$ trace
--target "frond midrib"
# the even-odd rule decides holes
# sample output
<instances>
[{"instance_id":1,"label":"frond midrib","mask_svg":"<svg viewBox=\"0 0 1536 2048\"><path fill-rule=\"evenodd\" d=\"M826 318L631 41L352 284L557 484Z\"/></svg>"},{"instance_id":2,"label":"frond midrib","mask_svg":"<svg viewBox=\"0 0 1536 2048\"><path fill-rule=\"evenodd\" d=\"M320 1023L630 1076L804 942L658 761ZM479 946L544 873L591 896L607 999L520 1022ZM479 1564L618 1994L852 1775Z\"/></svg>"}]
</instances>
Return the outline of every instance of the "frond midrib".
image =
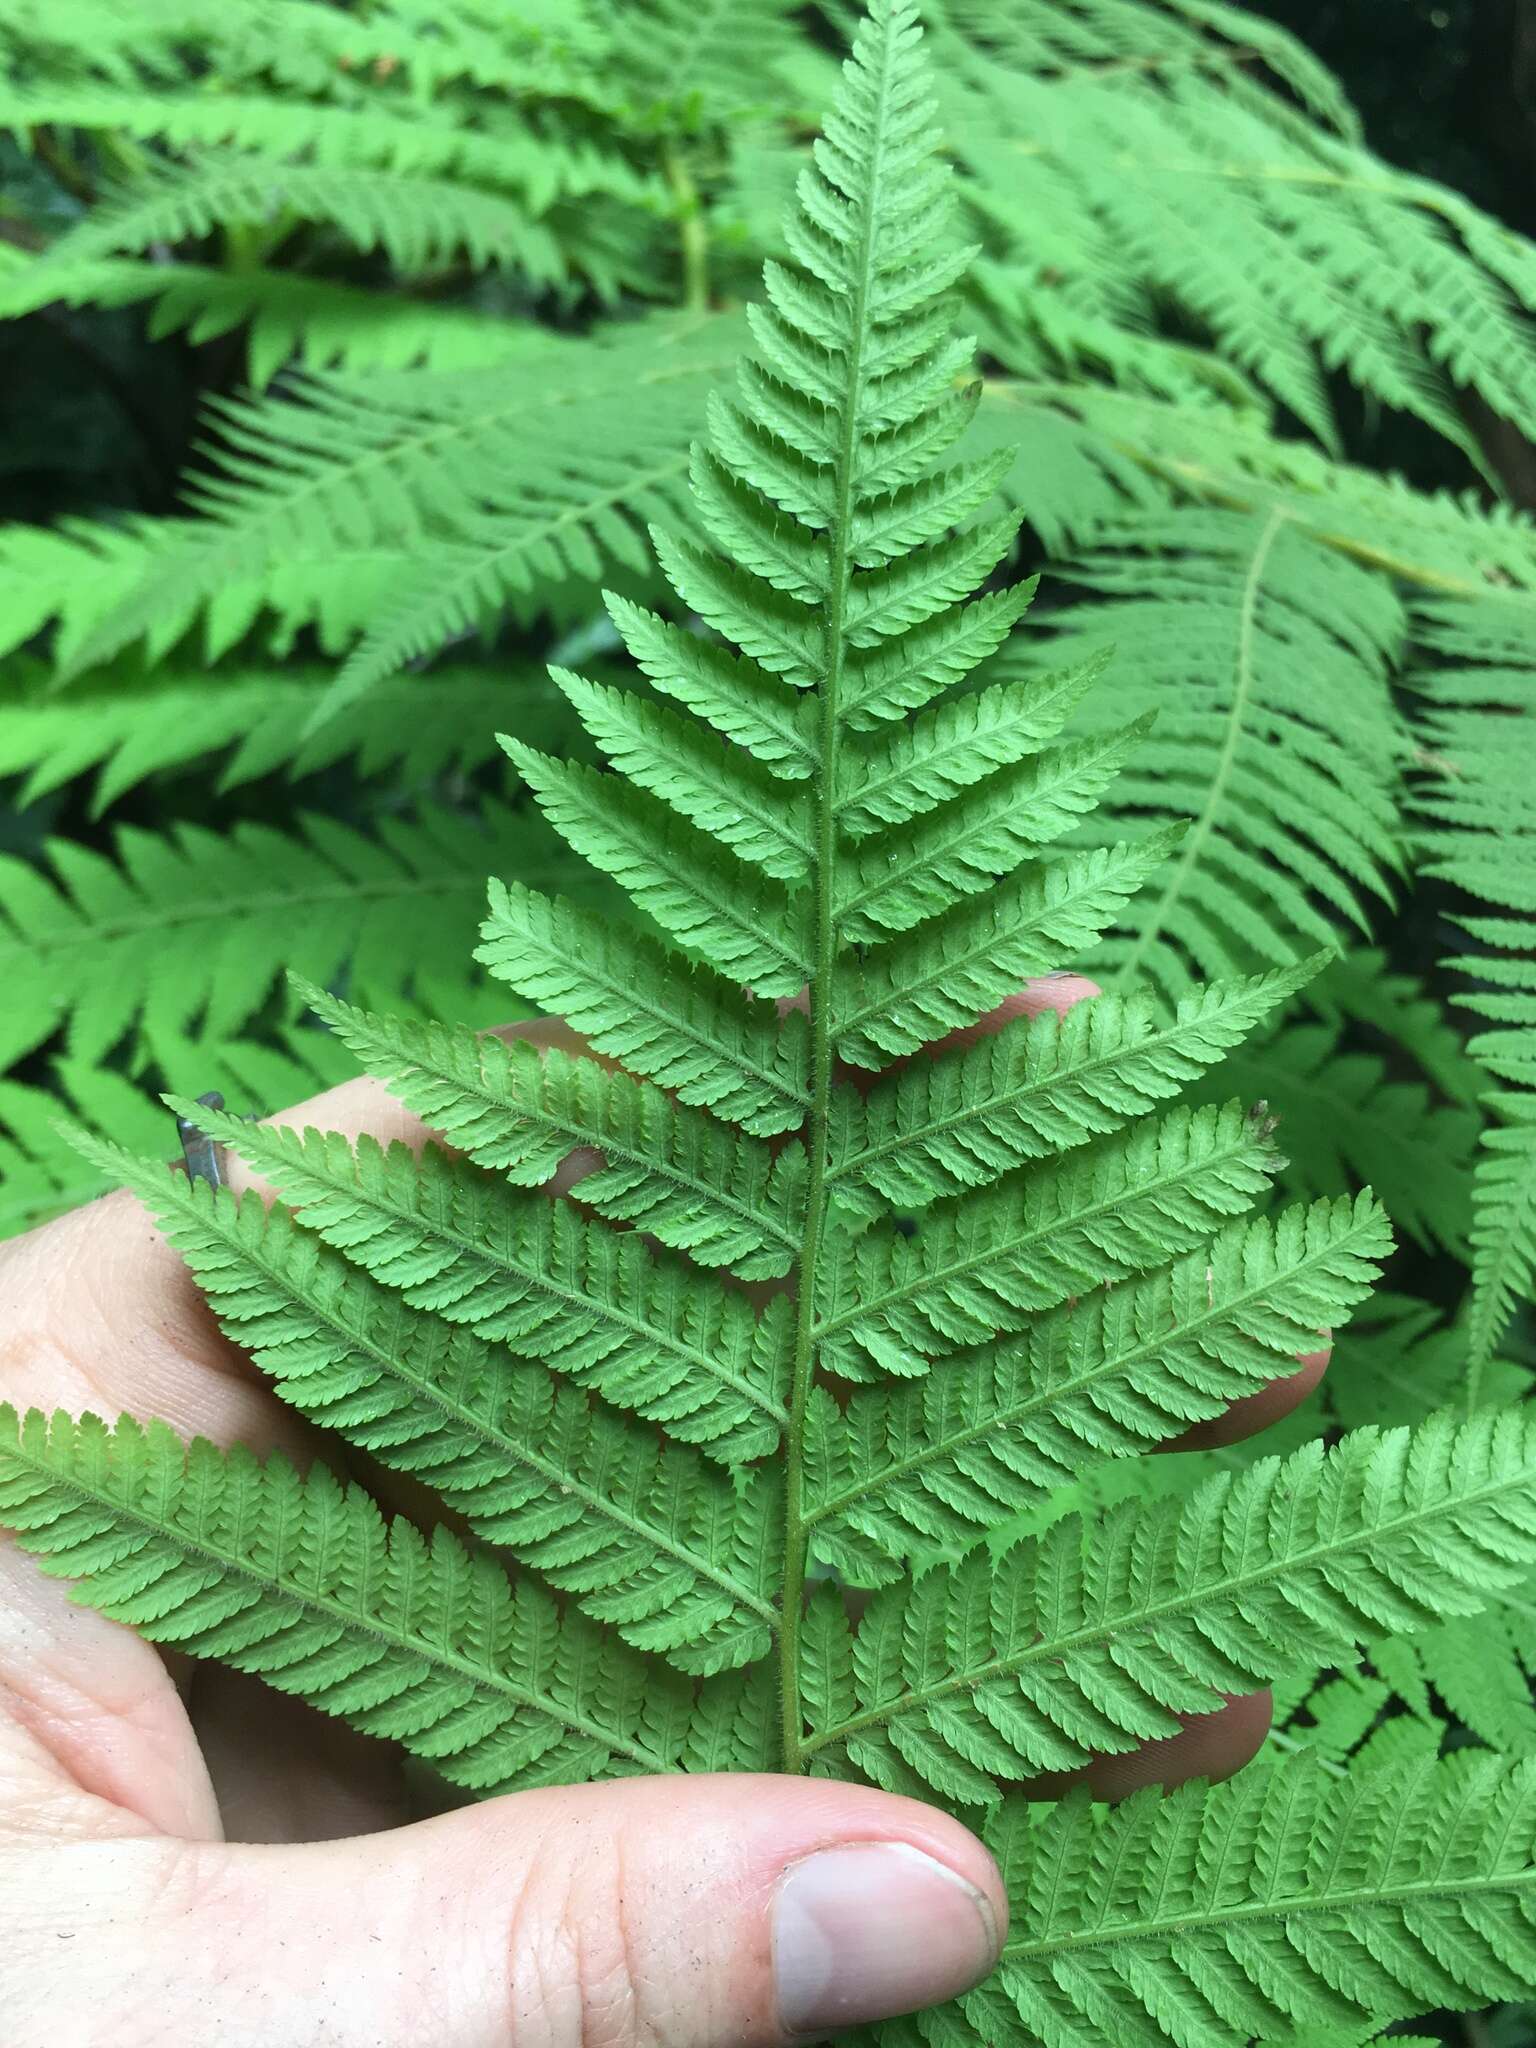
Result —
<instances>
[{"instance_id":1,"label":"frond midrib","mask_svg":"<svg viewBox=\"0 0 1536 2048\"><path fill-rule=\"evenodd\" d=\"M1122 983L1133 976L1150 950L1161 940L1225 800L1228 782L1238 764L1248 703L1255 684L1255 645L1259 591L1270 553L1290 514L1283 506L1274 507L1257 539L1240 594L1234 683L1221 750L1211 772L1207 793L1201 812L1175 856L1173 867L1149 916L1140 920L1135 940L1116 970L1116 981Z\"/></svg>"},{"instance_id":2,"label":"frond midrib","mask_svg":"<svg viewBox=\"0 0 1536 2048\"><path fill-rule=\"evenodd\" d=\"M870 151L870 173L860 200L855 284L849 319L850 344L844 360L844 406L839 428L836 488L827 531L830 539L830 589L822 649L822 678L817 695L819 771L815 797L813 888L815 947L809 986L812 1045L812 1094L804 1241L796 1275L799 1292L784 1495L785 1576L780 1651L783 1769L800 1771L807 1752L800 1696L799 1626L808 1562L808 1534L804 1520L804 1464L807 1410L820 1359L821 1336L815 1314L815 1280L831 1199L826 1177L830 1158L835 1042L832 1009L839 951L835 899L838 845L837 759L840 734L839 690L846 653L844 621L852 563L852 527L855 498L854 459L859 430L859 402L869 330L868 302L874 262L883 139L877 127ZM889 18L882 43L876 121L882 119L892 86L894 42Z\"/></svg>"}]
</instances>

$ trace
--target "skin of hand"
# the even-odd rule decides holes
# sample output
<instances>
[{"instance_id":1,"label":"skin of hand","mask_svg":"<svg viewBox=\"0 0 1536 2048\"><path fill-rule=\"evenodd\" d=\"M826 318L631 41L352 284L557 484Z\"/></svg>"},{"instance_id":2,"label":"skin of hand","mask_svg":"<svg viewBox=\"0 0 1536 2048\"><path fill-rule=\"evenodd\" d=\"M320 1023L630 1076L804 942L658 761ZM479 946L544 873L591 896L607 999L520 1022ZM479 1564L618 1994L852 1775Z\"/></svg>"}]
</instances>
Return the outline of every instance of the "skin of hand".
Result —
<instances>
[{"instance_id":1,"label":"skin of hand","mask_svg":"<svg viewBox=\"0 0 1536 2048\"><path fill-rule=\"evenodd\" d=\"M0 1533L0 2002L7 2048L473 2048L769 2048L941 2001L990 1970L1007 1927L1007 1901L991 1856L960 1823L916 1801L838 1782L740 1775L643 1779L514 1794L413 1822L393 1752L240 1675L170 1657L67 1597ZM164 1418L183 1433L311 1460L318 1441L219 1332L188 1273L131 1196L117 1193L0 1247L0 1396L18 1406ZM1240 1768L1268 1729L1269 1695L1255 1694L1084 1774L1098 1795ZM374 1082L359 1079L273 1120L424 1143L424 1128ZM1325 1352L1168 1447L1234 1441L1288 1412L1322 1376ZM974 1030L1097 994L1070 974L1036 981ZM564 1025L511 1027L538 1043L572 1043ZM584 1163L573 1158L558 1179L573 1185Z\"/></svg>"}]
</instances>

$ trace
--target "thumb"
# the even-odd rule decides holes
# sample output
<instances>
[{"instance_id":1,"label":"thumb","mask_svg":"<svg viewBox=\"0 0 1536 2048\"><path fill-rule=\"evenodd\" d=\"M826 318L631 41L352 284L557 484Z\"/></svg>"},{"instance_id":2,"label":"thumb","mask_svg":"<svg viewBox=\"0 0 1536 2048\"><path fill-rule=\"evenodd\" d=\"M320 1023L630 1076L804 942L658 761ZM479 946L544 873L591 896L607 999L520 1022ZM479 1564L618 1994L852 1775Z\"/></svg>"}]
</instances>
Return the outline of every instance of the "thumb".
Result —
<instances>
[{"instance_id":1,"label":"thumb","mask_svg":"<svg viewBox=\"0 0 1536 2048\"><path fill-rule=\"evenodd\" d=\"M960 1824L915 1801L828 1781L758 1776L654 1778L518 1794L378 1836L297 1847L186 1845L191 1867L159 1899L173 1902L162 1926L135 1928L131 1984L145 1986L148 1940L177 2023L160 2008L161 2038L351 2048L408 2040L432 2048L753 2048L904 2013L966 1990L993 1966L1006 1926L1007 1902L990 1855Z\"/></svg>"}]
</instances>

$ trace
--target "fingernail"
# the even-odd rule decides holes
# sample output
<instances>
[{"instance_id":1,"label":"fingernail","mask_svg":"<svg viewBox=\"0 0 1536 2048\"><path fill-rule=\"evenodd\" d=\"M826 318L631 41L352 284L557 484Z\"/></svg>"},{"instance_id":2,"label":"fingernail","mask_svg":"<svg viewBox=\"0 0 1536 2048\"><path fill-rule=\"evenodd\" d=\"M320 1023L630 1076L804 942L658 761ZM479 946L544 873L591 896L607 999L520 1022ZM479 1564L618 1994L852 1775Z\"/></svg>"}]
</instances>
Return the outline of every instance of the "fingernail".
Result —
<instances>
[{"instance_id":1,"label":"fingernail","mask_svg":"<svg viewBox=\"0 0 1536 2048\"><path fill-rule=\"evenodd\" d=\"M781 2017L787 2030L799 2033L889 2018L938 2003L974 1985L993 1968L999 1948L996 1918L986 1896L942 1863L908 1844L882 1842L827 1849L791 1867L780 1884L774 1915L774 1965Z\"/></svg>"}]
</instances>

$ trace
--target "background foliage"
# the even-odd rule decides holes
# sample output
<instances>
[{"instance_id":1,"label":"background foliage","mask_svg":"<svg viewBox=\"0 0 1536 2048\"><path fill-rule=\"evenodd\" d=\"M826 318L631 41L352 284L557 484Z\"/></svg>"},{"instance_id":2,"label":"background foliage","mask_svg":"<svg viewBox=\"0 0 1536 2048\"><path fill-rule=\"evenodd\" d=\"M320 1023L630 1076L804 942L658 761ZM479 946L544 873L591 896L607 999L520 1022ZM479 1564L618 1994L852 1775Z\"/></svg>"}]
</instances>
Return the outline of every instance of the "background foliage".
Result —
<instances>
[{"instance_id":1,"label":"background foliage","mask_svg":"<svg viewBox=\"0 0 1536 2048\"><path fill-rule=\"evenodd\" d=\"M555 751L578 744L542 669L550 657L599 674L615 648L598 585L664 603L643 539L647 518L686 519L686 443L742 343L742 314L848 27L839 0L631 0L604 10L568 0L0 0L0 757L0 1228L22 1229L102 1185L53 1130L60 1105L130 1149L166 1149L157 1089L222 1087L239 1109L299 1099L351 1062L304 1018L287 967L358 1002L483 1023L507 1008L466 976L488 872L571 891L494 744L500 728ZM1523 504L1536 411L1536 250L1519 232L1506 122L1474 153L1449 114L1416 135L1365 76L1365 128L1337 79L1275 20L1210 0L931 0L930 33L978 263L969 289L987 383L974 445L1022 444L1003 491L1027 514L1019 568L1046 570L1037 631L1001 658L1023 671L1118 649L1085 714L1096 728L1159 714L1094 830L1115 838L1191 818L1189 836L1090 971L1152 982L1170 1003L1202 977L1340 955L1221 1087L1274 1105L1298 1194L1376 1187L1405 1244L1328 1380L1324 1422L1413 1421L1441 1401L1518 1392L1533 1344L1523 1313L1536 1237L1536 532ZM1507 1603L1496 1654L1458 1622L1349 1671L1303 1672L1279 1692L1276 1743L1340 1763L1363 1745L1536 1751L1528 1597ZM1273 8L1348 59L1349 10ZM1241 1452L1164 1460L1133 1483L1178 1489ZM1454 6L1430 29L1474 62L1479 25Z\"/></svg>"}]
</instances>

